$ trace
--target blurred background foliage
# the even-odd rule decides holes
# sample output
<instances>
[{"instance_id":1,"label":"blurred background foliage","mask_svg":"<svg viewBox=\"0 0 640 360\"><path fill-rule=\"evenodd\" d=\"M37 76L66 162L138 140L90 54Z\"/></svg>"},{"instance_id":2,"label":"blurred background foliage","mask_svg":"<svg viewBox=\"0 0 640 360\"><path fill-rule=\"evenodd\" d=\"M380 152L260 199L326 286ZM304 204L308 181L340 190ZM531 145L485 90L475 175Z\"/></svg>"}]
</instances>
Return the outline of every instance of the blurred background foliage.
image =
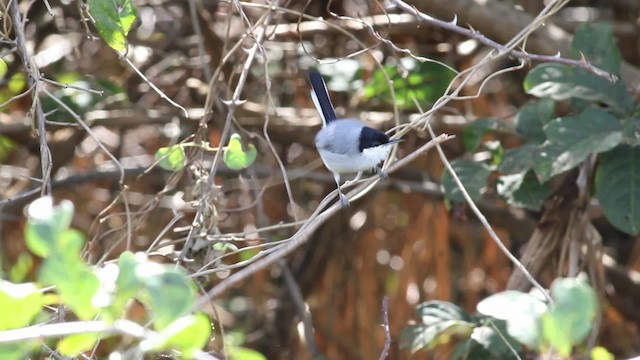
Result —
<instances>
[{"instance_id":1,"label":"blurred background foliage","mask_svg":"<svg viewBox=\"0 0 640 360\"><path fill-rule=\"evenodd\" d=\"M213 0L187 1L134 1L137 13L127 38L126 55L115 51L97 35L103 35L89 19L85 1L20 2L29 53L46 81L39 83L81 117L91 129L91 137L57 101L38 93L47 117L47 140L53 160L52 186L55 199L71 199L76 209L72 225L88 237L85 259L95 264L116 258L126 250L128 234L132 234L130 251L148 251L155 261L172 264L180 255L196 210L191 202L203 193L214 152L195 147L185 149L190 164L177 174L154 165L157 151L186 140L219 145L228 103L237 84L252 39L244 38L248 27L267 13L262 2L241 3L247 18L239 16L234 3ZM216 177L215 215L210 215L209 236L198 238L199 250L191 252L185 266L205 289L229 276L233 265L253 259L262 245L288 238L296 229L284 225L263 233L257 229L307 218L334 187L333 178L322 166L312 140L321 122L310 100L306 71L315 66L325 75L338 114L358 117L385 131L395 125L394 112L404 124L431 106L445 91L454 74L476 64L489 51L475 40L415 21L414 16L386 10L376 1L284 2L267 29L267 38L249 72L233 124L246 149L257 148L255 164L239 172L221 164ZM207 349L217 354L232 354L239 359L310 359L315 350L330 359L377 359L386 340L382 324L382 297L389 295L390 359L409 359L410 349L400 349L400 333L416 320L416 305L427 300L451 301L472 314L479 300L509 287L518 288L512 267L454 191L444 201L444 190L454 188L435 152L430 152L377 185L376 189L324 224L306 245L290 256L287 269L277 266L253 276L206 308L215 326ZM484 84L486 76L518 63L506 57L485 67L462 91L469 99L450 102L430 120L436 132L457 135L443 146L449 159L461 159L453 165L504 243L517 255L525 254L545 287L565 271L568 229L596 230L601 239L602 253L582 258L600 298L597 343L620 358L640 354L640 273L640 240L637 234L608 220L601 204L590 198L576 210L575 169L544 173L527 171L496 186L496 177L528 170L527 160L547 135L541 127L557 115L586 107L580 100L554 97L555 102L532 92L533 65L501 75ZM0 41L0 250L3 274L32 281L40 261L28 254L24 241L23 206L36 197L42 171L31 98L25 70L10 40L14 36L3 0L3 32ZM607 23L620 54L593 60L615 73L620 65L624 97L589 99L607 109L618 107L634 116L640 85L640 4L635 1L574 0L527 41L527 52L572 55L571 36L584 23ZM469 0L411 1L418 9L446 21L454 18L502 44L508 41L544 7L539 0L495 0L482 3ZM301 292L313 320L314 345L308 346L288 278L289 274ZM426 131L411 131L398 149L399 158L430 140ZM420 62L379 39L356 20L363 16L386 41L435 62ZM546 238L559 239L545 254L527 255L525 244ZM125 56L169 98L187 109L187 115L164 99L121 58ZM430 351L421 350L414 358L448 358L454 347L445 344ZM290 203L275 153L283 162L296 206ZM587 213L589 225L568 223L567 214ZM107 353L115 344L103 341L98 355ZM124 168L124 184L119 184L121 173L113 158ZM582 38L582 44L597 44L594 38ZM393 81L392 89L376 61ZM601 160L613 166L617 155ZM553 39L547 31L552 25L557 27ZM207 97L212 104L210 113L205 113Z\"/></svg>"}]
</instances>

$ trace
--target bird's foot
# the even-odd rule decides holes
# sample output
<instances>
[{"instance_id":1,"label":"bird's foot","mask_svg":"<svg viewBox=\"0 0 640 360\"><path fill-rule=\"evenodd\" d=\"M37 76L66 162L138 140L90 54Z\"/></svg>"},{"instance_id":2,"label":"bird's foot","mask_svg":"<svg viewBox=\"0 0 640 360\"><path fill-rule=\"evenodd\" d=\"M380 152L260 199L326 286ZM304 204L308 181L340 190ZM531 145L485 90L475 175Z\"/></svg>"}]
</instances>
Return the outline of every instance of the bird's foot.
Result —
<instances>
[{"instance_id":1,"label":"bird's foot","mask_svg":"<svg viewBox=\"0 0 640 360\"><path fill-rule=\"evenodd\" d=\"M348 199L344 194L340 193L339 196L342 207L349 207L350 205L350 203Z\"/></svg>"},{"instance_id":2,"label":"bird's foot","mask_svg":"<svg viewBox=\"0 0 640 360\"><path fill-rule=\"evenodd\" d=\"M375 167L374 169L376 173L376 175L377 173L382 180L383 178L383 180L388 178L388 174L385 172L379 167Z\"/></svg>"}]
</instances>

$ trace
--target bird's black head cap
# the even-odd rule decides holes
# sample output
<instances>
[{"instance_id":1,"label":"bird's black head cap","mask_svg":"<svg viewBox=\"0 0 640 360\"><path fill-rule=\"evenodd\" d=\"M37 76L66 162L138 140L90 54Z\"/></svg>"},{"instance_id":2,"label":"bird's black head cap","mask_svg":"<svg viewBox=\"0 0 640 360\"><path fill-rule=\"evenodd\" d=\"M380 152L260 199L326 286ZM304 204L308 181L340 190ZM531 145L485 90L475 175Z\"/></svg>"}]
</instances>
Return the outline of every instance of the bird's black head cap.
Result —
<instances>
[{"instance_id":1,"label":"bird's black head cap","mask_svg":"<svg viewBox=\"0 0 640 360\"><path fill-rule=\"evenodd\" d=\"M382 131L365 126L361 130L359 141L359 149L361 153L365 148L370 148L389 143L389 138Z\"/></svg>"}]
</instances>

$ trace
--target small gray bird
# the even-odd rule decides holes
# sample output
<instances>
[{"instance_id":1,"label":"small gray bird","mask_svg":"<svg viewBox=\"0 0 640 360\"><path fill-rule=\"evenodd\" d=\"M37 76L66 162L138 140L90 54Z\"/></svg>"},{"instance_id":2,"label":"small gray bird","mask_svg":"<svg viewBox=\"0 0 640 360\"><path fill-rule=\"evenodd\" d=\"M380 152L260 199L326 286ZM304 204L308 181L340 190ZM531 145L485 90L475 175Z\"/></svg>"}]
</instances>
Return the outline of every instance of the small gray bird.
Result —
<instances>
[{"instance_id":1,"label":"small gray bird","mask_svg":"<svg viewBox=\"0 0 640 360\"><path fill-rule=\"evenodd\" d=\"M368 127L361 121L357 119L337 119L333 106L331 102L323 79L320 73L313 69L309 73L309 78L312 88L311 97L323 120L323 126L315 138L315 144L326 167L333 172L342 206L345 207L349 206L349 199L341 192L340 174L351 173L357 173L356 179L360 178L363 171L372 169L382 178L388 177L377 164L386 159L393 145L401 141L400 139L389 139L382 131Z\"/></svg>"}]
</instances>

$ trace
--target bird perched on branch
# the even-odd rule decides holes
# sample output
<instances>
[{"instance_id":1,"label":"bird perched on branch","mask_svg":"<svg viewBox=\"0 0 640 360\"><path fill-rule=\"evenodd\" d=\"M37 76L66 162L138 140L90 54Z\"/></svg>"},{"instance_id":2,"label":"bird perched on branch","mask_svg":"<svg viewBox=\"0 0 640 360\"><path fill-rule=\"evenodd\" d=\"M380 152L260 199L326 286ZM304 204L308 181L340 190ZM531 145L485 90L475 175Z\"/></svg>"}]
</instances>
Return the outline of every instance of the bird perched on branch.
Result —
<instances>
[{"instance_id":1,"label":"bird perched on branch","mask_svg":"<svg viewBox=\"0 0 640 360\"><path fill-rule=\"evenodd\" d=\"M351 118L343 119L338 119L336 115L323 79L320 73L312 69L309 73L309 78L312 88L311 97L323 120L323 125L315 138L315 144L325 165L333 174L336 182L340 200L343 207L349 206L349 200L341 191L340 174L351 173L357 173L355 180L360 178L363 171L372 169L382 178L387 178L386 173L377 165L386 159L393 145L401 141L400 139L390 139L382 131L368 127L360 120Z\"/></svg>"}]
</instances>

